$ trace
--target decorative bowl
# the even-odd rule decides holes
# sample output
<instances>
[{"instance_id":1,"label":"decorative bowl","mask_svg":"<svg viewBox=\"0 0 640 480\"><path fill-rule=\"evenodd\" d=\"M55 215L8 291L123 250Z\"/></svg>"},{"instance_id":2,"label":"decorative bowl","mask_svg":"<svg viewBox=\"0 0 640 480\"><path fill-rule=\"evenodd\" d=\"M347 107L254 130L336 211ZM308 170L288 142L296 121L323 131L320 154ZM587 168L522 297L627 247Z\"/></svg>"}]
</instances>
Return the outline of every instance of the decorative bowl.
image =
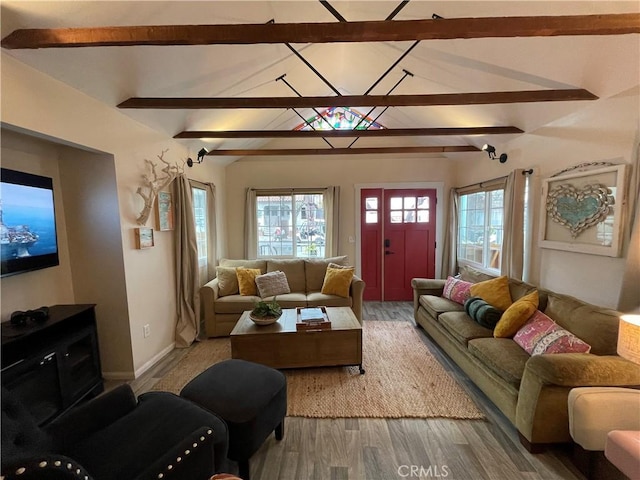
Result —
<instances>
[{"instance_id":1,"label":"decorative bowl","mask_svg":"<svg viewBox=\"0 0 640 480\"><path fill-rule=\"evenodd\" d=\"M275 323L279 319L281 315L275 316L254 316L254 314L250 313L249 316L252 321L256 324L262 326L269 325Z\"/></svg>"}]
</instances>

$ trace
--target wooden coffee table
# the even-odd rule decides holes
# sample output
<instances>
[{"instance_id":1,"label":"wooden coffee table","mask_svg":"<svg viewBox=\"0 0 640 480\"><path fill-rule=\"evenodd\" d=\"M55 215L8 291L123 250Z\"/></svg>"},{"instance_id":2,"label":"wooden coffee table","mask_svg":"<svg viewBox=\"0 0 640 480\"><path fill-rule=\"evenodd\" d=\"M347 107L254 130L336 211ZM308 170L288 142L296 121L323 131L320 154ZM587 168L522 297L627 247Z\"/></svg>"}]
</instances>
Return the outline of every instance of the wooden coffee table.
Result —
<instances>
[{"instance_id":1,"label":"wooden coffee table","mask_svg":"<svg viewBox=\"0 0 640 480\"><path fill-rule=\"evenodd\" d=\"M282 315L275 324L264 326L257 326L249 317L249 311L245 311L230 334L232 358L247 360L280 369L292 368L358 365L361 375L365 372L362 366L362 328L350 307L326 307L327 316L331 322L332 329L296 331L297 309L284 309Z\"/></svg>"}]
</instances>

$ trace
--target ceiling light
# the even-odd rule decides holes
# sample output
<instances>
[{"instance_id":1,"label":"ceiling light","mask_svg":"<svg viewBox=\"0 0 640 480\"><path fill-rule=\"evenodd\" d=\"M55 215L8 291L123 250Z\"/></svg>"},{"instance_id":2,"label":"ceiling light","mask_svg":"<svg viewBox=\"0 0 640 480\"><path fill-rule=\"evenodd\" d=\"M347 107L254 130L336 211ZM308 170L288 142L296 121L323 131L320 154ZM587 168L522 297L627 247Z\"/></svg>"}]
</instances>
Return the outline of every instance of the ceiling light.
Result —
<instances>
[{"instance_id":1,"label":"ceiling light","mask_svg":"<svg viewBox=\"0 0 640 480\"><path fill-rule=\"evenodd\" d=\"M493 160L497 158L496 154L496 150L494 146L488 144L484 144L482 148L483 151L486 151L489 156L489 158ZM506 162L508 157L506 153L502 153L499 157L499 161L500 163L504 163Z\"/></svg>"},{"instance_id":2,"label":"ceiling light","mask_svg":"<svg viewBox=\"0 0 640 480\"><path fill-rule=\"evenodd\" d=\"M195 162L190 158L188 158L186 164L187 162L188 167L192 167L195 163L199 164L203 162L204 158L208 153L207 149L203 147L197 154L197 159Z\"/></svg>"}]
</instances>

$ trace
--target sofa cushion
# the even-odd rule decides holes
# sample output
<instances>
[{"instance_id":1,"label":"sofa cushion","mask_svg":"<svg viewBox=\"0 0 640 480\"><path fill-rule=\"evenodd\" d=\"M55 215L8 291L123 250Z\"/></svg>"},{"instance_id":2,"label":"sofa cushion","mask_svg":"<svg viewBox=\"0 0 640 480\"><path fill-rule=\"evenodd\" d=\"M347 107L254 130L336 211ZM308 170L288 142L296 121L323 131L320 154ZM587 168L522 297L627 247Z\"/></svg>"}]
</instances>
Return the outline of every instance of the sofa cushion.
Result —
<instances>
[{"instance_id":1,"label":"sofa cushion","mask_svg":"<svg viewBox=\"0 0 640 480\"><path fill-rule=\"evenodd\" d=\"M483 363L486 367L515 388L519 388L520 383L526 364L530 357L524 350L511 339L503 338L477 338L469 341L468 346L469 352Z\"/></svg>"},{"instance_id":2,"label":"sofa cushion","mask_svg":"<svg viewBox=\"0 0 640 480\"><path fill-rule=\"evenodd\" d=\"M269 259L267 262L267 272L280 271L285 273L291 292L299 292L306 293L305 262L303 259Z\"/></svg>"},{"instance_id":3,"label":"sofa cushion","mask_svg":"<svg viewBox=\"0 0 640 480\"><path fill-rule=\"evenodd\" d=\"M478 283L483 281L490 280L496 278L495 276L487 274L476 269L470 266L461 266L459 269L461 279L473 283Z\"/></svg>"},{"instance_id":4,"label":"sofa cushion","mask_svg":"<svg viewBox=\"0 0 640 480\"><path fill-rule=\"evenodd\" d=\"M510 294L511 298L514 302L524 296L531 293L536 289L540 298L540 292L535 285L529 284L509 277L508 281Z\"/></svg>"},{"instance_id":5,"label":"sofa cushion","mask_svg":"<svg viewBox=\"0 0 640 480\"><path fill-rule=\"evenodd\" d=\"M257 287L255 282L255 278L261 274L260 269L239 267L235 269L238 280L239 290L240 295L258 295Z\"/></svg>"},{"instance_id":6,"label":"sofa cushion","mask_svg":"<svg viewBox=\"0 0 640 480\"><path fill-rule=\"evenodd\" d=\"M306 291L311 292L320 291L322 287L327 267L331 262L340 265L345 265L347 260L347 255L321 259L304 259L306 286Z\"/></svg>"},{"instance_id":7,"label":"sofa cushion","mask_svg":"<svg viewBox=\"0 0 640 480\"><path fill-rule=\"evenodd\" d=\"M431 295L421 295L418 302L423 306L432 317L437 319L441 313L453 311L460 311L464 312L464 307L457 303L439 296Z\"/></svg>"},{"instance_id":8,"label":"sofa cushion","mask_svg":"<svg viewBox=\"0 0 640 480\"><path fill-rule=\"evenodd\" d=\"M267 297L271 297L283 294L290 293L290 289L287 280L286 275L282 272L277 271L273 272L270 272L256 277L255 280L259 295L263 298Z\"/></svg>"},{"instance_id":9,"label":"sofa cushion","mask_svg":"<svg viewBox=\"0 0 640 480\"><path fill-rule=\"evenodd\" d=\"M342 306L351 307L353 302L351 296L347 297L341 297L336 295L332 295L324 294L320 292L311 292L307 294L307 306L330 306L335 307Z\"/></svg>"},{"instance_id":10,"label":"sofa cushion","mask_svg":"<svg viewBox=\"0 0 640 480\"><path fill-rule=\"evenodd\" d=\"M307 298L306 294L299 292L291 292L293 293L282 294L275 297L266 297L261 300L268 302L275 298L278 304L283 308L290 308L303 307L307 305Z\"/></svg>"},{"instance_id":11,"label":"sofa cushion","mask_svg":"<svg viewBox=\"0 0 640 480\"><path fill-rule=\"evenodd\" d=\"M492 330L482 326L473 320L464 312L450 312L442 313L438 318L439 323L459 342L466 346L469 340L477 338L481 338L492 337Z\"/></svg>"},{"instance_id":12,"label":"sofa cushion","mask_svg":"<svg viewBox=\"0 0 640 480\"><path fill-rule=\"evenodd\" d=\"M349 297L350 287L354 272L354 267L337 266L330 266L327 267L324 281L322 286L321 293L329 295L337 295L345 298Z\"/></svg>"},{"instance_id":13,"label":"sofa cushion","mask_svg":"<svg viewBox=\"0 0 640 480\"><path fill-rule=\"evenodd\" d=\"M228 267L218 266L216 269L216 275L218 279L218 296L225 296L239 293L239 288L237 276L235 267Z\"/></svg>"},{"instance_id":14,"label":"sofa cushion","mask_svg":"<svg viewBox=\"0 0 640 480\"><path fill-rule=\"evenodd\" d=\"M470 297L470 290L472 283L468 282L449 276L446 281L443 291L442 296L453 301L460 304L464 304L466 300Z\"/></svg>"},{"instance_id":15,"label":"sofa cushion","mask_svg":"<svg viewBox=\"0 0 640 480\"><path fill-rule=\"evenodd\" d=\"M561 327L545 314L537 310L527 323L520 328L514 337L514 341L524 349L528 354L533 355L559 353L589 353L591 347L576 336Z\"/></svg>"},{"instance_id":16,"label":"sofa cushion","mask_svg":"<svg viewBox=\"0 0 640 480\"><path fill-rule=\"evenodd\" d=\"M477 283L472 286L470 291L472 296L480 297L493 306L504 311L513 303L510 295L508 277L506 276L501 276L497 278Z\"/></svg>"},{"instance_id":17,"label":"sofa cushion","mask_svg":"<svg viewBox=\"0 0 640 480\"><path fill-rule=\"evenodd\" d=\"M258 302L262 300L259 296L245 296L238 294L218 298L215 302L214 307L215 313L224 314L232 314L241 313L247 310L253 310Z\"/></svg>"},{"instance_id":18,"label":"sofa cushion","mask_svg":"<svg viewBox=\"0 0 640 480\"><path fill-rule=\"evenodd\" d=\"M616 355L617 340L619 324L619 312L612 310L588 304L569 296L548 292L548 303L544 313L561 326L575 335L591 346L591 353L598 355Z\"/></svg>"},{"instance_id":19,"label":"sofa cushion","mask_svg":"<svg viewBox=\"0 0 640 480\"><path fill-rule=\"evenodd\" d=\"M516 301L505 311L494 329L494 337L501 338L512 338L517 332L537 310L538 304L538 294L536 289L533 292L520 298Z\"/></svg>"},{"instance_id":20,"label":"sofa cushion","mask_svg":"<svg viewBox=\"0 0 640 480\"><path fill-rule=\"evenodd\" d=\"M261 273L267 273L267 264L266 260L254 260L232 259L221 259L218 265L225 267L233 267L256 268L260 269Z\"/></svg>"}]
</instances>

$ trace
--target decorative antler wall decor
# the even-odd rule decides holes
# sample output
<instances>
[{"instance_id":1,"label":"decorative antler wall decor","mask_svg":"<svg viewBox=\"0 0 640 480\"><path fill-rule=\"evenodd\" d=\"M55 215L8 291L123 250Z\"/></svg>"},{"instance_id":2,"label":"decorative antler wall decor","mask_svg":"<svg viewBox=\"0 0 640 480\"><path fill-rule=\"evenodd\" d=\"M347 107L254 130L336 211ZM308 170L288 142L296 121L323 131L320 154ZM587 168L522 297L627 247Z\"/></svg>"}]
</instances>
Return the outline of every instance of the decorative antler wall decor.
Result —
<instances>
[{"instance_id":1,"label":"decorative antler wall decor","mask_svg":"<svg viewBox=\"0 0 640 480\"><path fill-rule=\"evenodd\" d=\"M137 219L138 224L144 226L147 222L155 201L158 192L168 186L176 177L184 172L184 161L181 166L176 163L172 164L163 159L164 155L168 150L164 150L157 157L165 166L158 173L157 164L147 159L144 160L152 172L143 175L144 186L138 187L136 192L144 199L144 206Z\"/></svg>"}]
</instances>

